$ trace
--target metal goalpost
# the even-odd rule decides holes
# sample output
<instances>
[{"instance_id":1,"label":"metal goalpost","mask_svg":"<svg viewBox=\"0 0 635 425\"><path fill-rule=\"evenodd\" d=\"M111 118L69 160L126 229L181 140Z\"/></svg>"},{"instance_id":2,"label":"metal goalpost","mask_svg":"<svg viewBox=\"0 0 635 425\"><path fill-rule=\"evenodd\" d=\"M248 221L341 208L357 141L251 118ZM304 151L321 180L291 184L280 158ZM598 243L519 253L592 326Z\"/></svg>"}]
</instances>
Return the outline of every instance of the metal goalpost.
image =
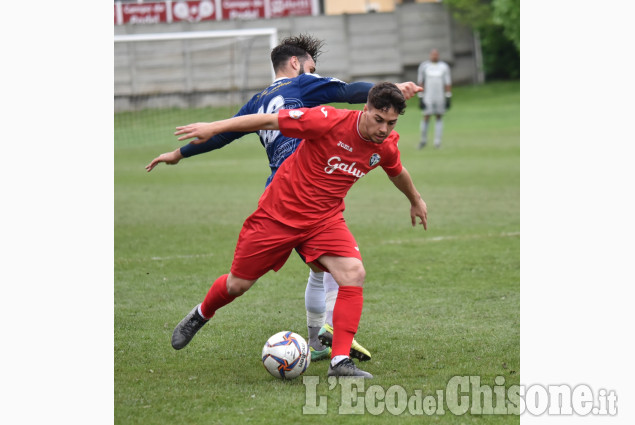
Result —
<instances>
[{"instance_id":1,"label":"metal goalpost","mask_svg":"<svg viewBox=\"0 0 635 425\"><path fill-rule=\"evenodd\" d=\"M278 44L278 30L274 28L243 29L181 32L170 32L143 34L124 34L114 35L115 53L114 69L115 79L114 84L115 108L120 110L133 109L140 106L159 105L173 106L183 99L201 93L211 96L215 93L241 92L243 99L248 89L250 70L252 75L252 80L270 75L272 81L275 76L268 54L253 57L252 50L257 49L260 53L269 52ZM256 86L262 86L262 80ZM156 100L162 98L163 102Z\"/></svg>"}]
</instances>

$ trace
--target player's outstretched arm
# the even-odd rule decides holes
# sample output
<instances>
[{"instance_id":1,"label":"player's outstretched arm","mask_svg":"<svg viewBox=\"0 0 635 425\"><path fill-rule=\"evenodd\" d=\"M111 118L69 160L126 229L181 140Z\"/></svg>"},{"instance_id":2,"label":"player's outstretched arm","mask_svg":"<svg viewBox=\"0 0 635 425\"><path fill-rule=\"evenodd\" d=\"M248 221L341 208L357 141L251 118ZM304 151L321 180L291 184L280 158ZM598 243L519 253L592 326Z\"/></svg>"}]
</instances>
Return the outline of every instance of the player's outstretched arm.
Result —
<instances>
[{"instance_id":1,"label":"player's outstretched arm","mask_svg":"<svg viewBox=\"0 0 635 425\"><path fill-rule=\"evenodd\" d=\"M214 122L200 122L196 123L192 123L185 126L177 127L177 132L173 133L176 135L183 135L177 139L180 141L192 138L191 144L192 143L198 144L208 140L213 136L219 133L214 133Z\"/></svg>"},{"instance_id":2,"label":"player's outstretched arm","mask_svg":"<svg viewBox=\"0 0 635 425\"><path fill-rule=\"evenodd\" d=\"M176 149L175 151L164 153L160 155L154 159L145 167L148 172L152 170L154 167L160 163L164 163L168 164L173 165L177 164L183 157L180 151L180 149Z\"/></svg>"},{"instance_id":3,"label":"player's outstretched arm","mask_svg":"<svg viewBox=\"0 0 635 425\"><path fill-rule=\"evenodd\" d=\"M409 200L411 204L410 213L411 217L412 227L416 226L416 222L417 216L420 220L419 224L422 224L425 230L427 230L427 205L415 187L413 182L407 170L403 168L401 173L395 177L390 177L390 179L393 183Z\"/></svg>"},{"instance_id":4,"label":"player's outstretched arm","mask_svg":"<svg viewBox=\"0 0 635 425\"><path fill-rule=\"evenodd\" d=\"M177 127L177 131L173 134L179 136L178 141L190 139L190 143L199 144L204 142L213 136L221 133L232 132L250 132L260 130L275 130L279 129L278 120L278 113L272 114L253 114L234 117L229 119L206 123L195 123L184 126Z\"/></svg>"},{"instance_id":5,"label":"player's outstretched arm","mask_svg":"<svg viewBox=\"0 0 635 425\"><path fill-rule=\"evenodd\" d=\"M409 81L410 82L396 83L396 86L400 89L406 100L410 99L412 97L417 93L423 91L423 88L413 82Z\"/></svg>"}]
</instances>

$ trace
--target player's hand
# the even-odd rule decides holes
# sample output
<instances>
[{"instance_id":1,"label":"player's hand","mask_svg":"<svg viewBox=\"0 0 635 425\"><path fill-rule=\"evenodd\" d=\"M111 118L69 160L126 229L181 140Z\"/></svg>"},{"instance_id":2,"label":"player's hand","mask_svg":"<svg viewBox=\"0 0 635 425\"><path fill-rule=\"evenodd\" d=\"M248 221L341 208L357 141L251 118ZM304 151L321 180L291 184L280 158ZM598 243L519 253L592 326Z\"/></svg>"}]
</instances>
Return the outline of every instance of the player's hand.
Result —
<instances>
[{"instance_id":1,"label":"player's hand","mask_svg":"<svg viewBox=\"0 0 635 425\"><path fill-rule=\"evenodd\" d=\"M176 127L177 131L173 135L182 135L177 139L181 141L188 139L194 139L189 142L191 143L198 144L206 141L214 135L216 134L213 129L213 123L205 123L201 122L189 124L185 126Z\"/></svg>"},{"instance_id":2,"label":"player's hand","mask_svg":"<svg viewBox=\"0 0 635 425\"><path fill-rule=\"evenodd\" d=\"M174 165L178 163L183 157L181 153L180 154L180 149L176 149L175 151L171 152L164 153L160 155L151 161L145 168L149 172L157 165L162 162L170 165Z\"/></svg>"},{"instance_id":3,"label":"player's hand","mask_svg":"<svg viewBox=\"0 0 635 425\"><path fill-rule=\"evenodd\" d=\"M419 86L413 82L409 82L397 83L396 86L400 89L406 100L410 99L412 97L417 93L423 91L423 87Z\"/></svg>"},{"instance_id":4,"label":"player's hand","mask_svg":"<svg viewBox=\"0 0 635 425\"><path fill-rule=\"evenodd\" d=\"M450 109L451 105L451 100L452 96L451 92L446 92L445 97L445 107L446 109Z\"/></svg>"},{"instance_id":5,"label":"player's hand","mask_svg":"<svg viewBox=\"0 0 635 425\"><path fill-rule=\"evenodd\" d=\"M417 224L417 216L420 220L419 224L423 225L425 231L427 228L427 206L425 202L421 197L416 204L412 205L410 210L411 216L412 225L414 228Z\"/></svg>"}]
</instances>

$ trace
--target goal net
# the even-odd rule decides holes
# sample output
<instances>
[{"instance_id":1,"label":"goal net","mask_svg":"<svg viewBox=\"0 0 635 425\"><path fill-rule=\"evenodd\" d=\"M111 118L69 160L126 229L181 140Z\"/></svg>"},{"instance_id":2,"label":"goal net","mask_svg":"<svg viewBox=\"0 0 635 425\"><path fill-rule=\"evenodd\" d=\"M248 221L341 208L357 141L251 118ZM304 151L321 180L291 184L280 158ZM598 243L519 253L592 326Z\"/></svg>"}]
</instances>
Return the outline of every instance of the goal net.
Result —
<instances>
[{"instance_id":1,"label":"goal net","mask_svg":"<svg viewBox=\"0 0 635 425\"><path fill-rule=\"evenodd\" d=\"M128 145L157 144L157 139L174 144L174 126L197 121L211 121L207 112L212 108L222 108L228 117L232 116L249 97L271 84L274 75L270 59L271 49L277 45L277 30L272 28L238 30L114 35L114 91L115 137L116 143Z\"/></svg>"}]
</instances>

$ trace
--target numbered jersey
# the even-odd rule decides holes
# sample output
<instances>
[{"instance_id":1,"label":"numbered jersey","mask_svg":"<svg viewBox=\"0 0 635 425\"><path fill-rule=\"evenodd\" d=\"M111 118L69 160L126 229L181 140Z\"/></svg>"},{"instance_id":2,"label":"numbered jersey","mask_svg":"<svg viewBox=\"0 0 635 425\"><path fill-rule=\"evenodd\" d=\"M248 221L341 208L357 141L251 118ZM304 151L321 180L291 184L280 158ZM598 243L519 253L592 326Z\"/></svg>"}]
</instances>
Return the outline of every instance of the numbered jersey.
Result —
<instances>
[{"instance_id":1,"label":"numbered jersey","mask_svg":"<svg viewBox=\"0 0 635 425\"><path fill-rule=\"evenodd\" d=\"M344 98L343 94L346 83L335 78L323 78L316 74L302 74L297 77L277 79L272 85L254 96L240 109L236 116L258 113L275 113L282 109L293 109L316 106L333 102L347 102L351 99ZM286 158L294 152L302 139L282 135L279 131L258 131L259 138L267 153L271 174L267 180L266 185L270 183L277 170Z\"/></svg>"},{"instance_id":2,"label":"numbered jersey","mask_svg":"<svg viewBox=\"0 0 635 425\"><path fill-rule=\"evenodd\" d=\"M337 219L344 208L344 198L352 185L359 179L377 167L382 167L387 174L393 178L403 171L397 144L399 136L394 130L380 145L364 138L359 131L359 123L362 111L336 109L329 106L317 106L319 107L280 111L278 119L280 128L286 136L304 138L297 150L281 166L271 184L267 188L260 199L259 206L271 216L289 226L296 228L308 228L319 222L324 223Z\"/></svg>"}]
</instances>

